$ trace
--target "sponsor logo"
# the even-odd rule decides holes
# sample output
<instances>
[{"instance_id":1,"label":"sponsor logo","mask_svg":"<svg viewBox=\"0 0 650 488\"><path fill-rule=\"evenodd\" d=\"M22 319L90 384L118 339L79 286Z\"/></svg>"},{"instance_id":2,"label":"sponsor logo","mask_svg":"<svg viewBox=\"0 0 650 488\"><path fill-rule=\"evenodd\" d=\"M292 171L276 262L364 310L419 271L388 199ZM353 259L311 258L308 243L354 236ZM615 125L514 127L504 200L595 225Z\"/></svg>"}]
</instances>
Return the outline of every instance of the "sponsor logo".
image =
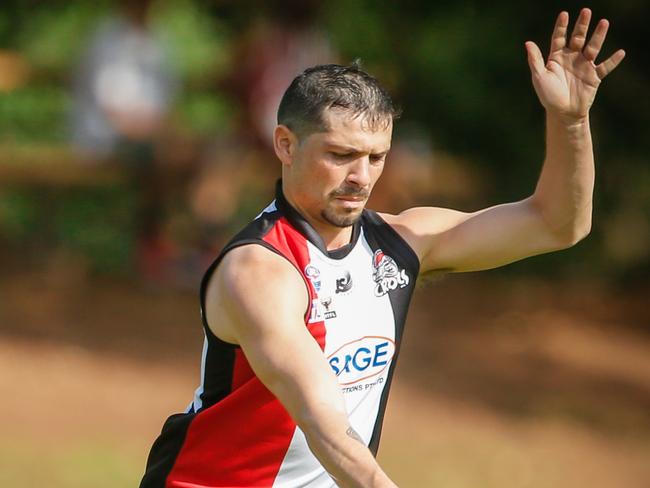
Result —
<instances>
[{"instance_id":1,"label":"sponsor logo","mask_svg":"<svg viewBox=\"0 0 650 488\"><path fill-rule=\"evenodd\" d=\"M336 318L337 314L336 313L331 307L332 301L332 297L328 297L320 300L320 302L323 306L325 310L324 313L324 317L325 319L329 319Z\"/></svg>"},{"instance_id":2,"label":"sponsor logo","mask_svg":"<svg viewBox=\"0 0 650 488\"><path fill-rule=\"evenodd\" d=\"M348 292L352 288L353 282L350 274L347 270L343 277L336 279L336 288L335 292L336 294Z\"/></svg>"},{"instance_id":3,"label":"sponsor logo","mask_svg":"<svg viewBox=\"0 0 650 488\"><path fill-rule=\"evenodd\" d=\"M399 269L395 261L384 253L380 248L374 253L373 260L374 271L373 278L376 284L374 291L376 297L380 297L395 289L406 287L410 283L410 279L405 270Z\"/></svg>"},{"instance_id":4,"label":"sponsor logo","mask_svg":"<svg viewBox=\"0 0 650 488\"><path fill-rule=\"evenodd\" d=\"M311 282L317 292L320 291L321 285L320 274L320 270L311 264L310 264L305 267L304 273Z\"/></svg>"},{"instance_id":5,"label":"sponsor logo","mask_svg":"<svg viewBox=\"0 0 650 488\"><path fill-rule=\"evenodd\" d=\"M381 374L387 368L395 353L395 342L387 337L377 336L366 336L342 346L328 356L327 360L339 380L340 385L350 385Z\"/></svg>"},{"instance_id":6,"label":"sponsor logo","mask_svg":"<svg viewBox=\"0 0 650 488\"><path fill-rule=\"evenodd\" d=\"M308 322L310 323L323 321L324 320L332 319L337 317L336 311L332 307L332 300L331 296L326 298L317 298L313 299L311 303L310 314Z\"/></svg>"}]
</instances>

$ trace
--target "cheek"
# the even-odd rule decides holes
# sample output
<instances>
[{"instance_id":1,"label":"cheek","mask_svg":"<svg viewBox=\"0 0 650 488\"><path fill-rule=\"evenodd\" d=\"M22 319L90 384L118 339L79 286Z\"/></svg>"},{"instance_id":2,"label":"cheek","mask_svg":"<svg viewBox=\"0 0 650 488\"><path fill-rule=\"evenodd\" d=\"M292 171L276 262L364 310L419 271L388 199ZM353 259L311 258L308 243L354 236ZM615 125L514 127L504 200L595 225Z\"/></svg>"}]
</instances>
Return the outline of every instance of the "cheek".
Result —
<instances>
[{"instance_id":1,"label":"cheek","mask_svg":"<svg viewBox=\"0 0 650 488\"><path fill-rule=\"evenodd\" d=\"M374 185L380 177L384 169L384 165L383 163L375 166L371 166L371 172L370 170L372 185L373 187Z\"/></svg>"},{"instance_id":2,"label":"cheek","mask_svg":"<svg viewBox=\"0 0 650 488\"><path fill-rule=\"evenodd\" d=\"M340 165L334 165L328 162L324 161L317 164L312 174L312 180L315 186L321 189L325 193L327 194L333 190L341 186L345 180L347 173L344 166Z\"/></svg>"},{"instance_id":3,"label":"cheek","mask_svg":"<svg viewBox=\"0 0 650 488\"><path fill-rule=\"evenodd\" d=\"M302 175L303 193L307 199L315 205L322 205L323 200L327 199L331 192L339 188L344 180L345 176L338 174L337 168L333 168L326 162L318 161L320 162L313 162L309 168L306 168Z\"/></svg>"}]
</instances>

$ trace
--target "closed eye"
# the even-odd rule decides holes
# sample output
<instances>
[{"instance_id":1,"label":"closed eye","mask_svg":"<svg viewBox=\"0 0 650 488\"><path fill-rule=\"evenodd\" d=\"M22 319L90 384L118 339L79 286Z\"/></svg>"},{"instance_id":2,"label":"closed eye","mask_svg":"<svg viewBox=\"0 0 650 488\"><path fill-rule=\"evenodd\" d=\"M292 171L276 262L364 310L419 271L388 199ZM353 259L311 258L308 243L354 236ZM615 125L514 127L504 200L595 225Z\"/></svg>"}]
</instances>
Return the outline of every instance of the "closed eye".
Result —
<instances>
[{"instance_id":1,"label":"closed eye","mask_svg":"<svg viewBox=\"0 0 650 488\"><path fill-rule=\"evenodd\" d=\"M352 158L357 155L354 153L348 153L330 152L330 156L331 154L335 159L343 161L343 160L347 160Z\"/></svg>"},{"instance_id":2,"label":"closed eye","mask_svg":"<svg viewBox=\"0 0 650 488\"><path fill-rule=\"evenodd\" d=\"M361 153L353 152L345 152L329 151L328 153L336 160L340 162L346 162L354 159L362 155ZM376 164L383 163L386 157L387 153L385 151L384 153L374 154L369 154L369 160L371 164Z\"/></svg>"}]
</instances>

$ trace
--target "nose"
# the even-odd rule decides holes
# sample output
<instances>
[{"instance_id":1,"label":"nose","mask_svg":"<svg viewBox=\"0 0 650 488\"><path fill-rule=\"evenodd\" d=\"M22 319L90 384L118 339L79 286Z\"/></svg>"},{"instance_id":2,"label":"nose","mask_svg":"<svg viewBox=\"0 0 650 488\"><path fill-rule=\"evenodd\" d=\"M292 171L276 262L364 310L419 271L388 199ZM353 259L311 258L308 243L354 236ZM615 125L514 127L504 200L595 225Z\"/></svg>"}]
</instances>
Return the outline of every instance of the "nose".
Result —
<instances>
[{"instance_id":1,"label":"nose","mask_svg":"<svg viewBox=\"0 0 650 488\"><path fill-rule=\"evenodd\" d=\"M367 188L370 183L370 164L368 155L361 156L350 166L350 171L347 176L346 181L349 183L361 188Z\"/></svg>"}]
</instances>

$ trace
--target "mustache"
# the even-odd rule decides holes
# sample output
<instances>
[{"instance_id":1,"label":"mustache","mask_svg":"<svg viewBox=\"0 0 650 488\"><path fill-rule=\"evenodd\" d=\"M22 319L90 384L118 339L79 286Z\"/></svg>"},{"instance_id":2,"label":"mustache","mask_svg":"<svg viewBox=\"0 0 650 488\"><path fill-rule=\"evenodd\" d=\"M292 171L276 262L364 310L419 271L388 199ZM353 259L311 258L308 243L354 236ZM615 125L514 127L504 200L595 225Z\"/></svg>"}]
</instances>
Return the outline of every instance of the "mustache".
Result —
<instances>
[{"instance_id":1,"label":"mustache","mask_svg":"<svg viewBox=\"0 0 650 488\"><path fill-rule=\"evenodd\" d=\"M369 190L361 188L348 186L345 186L333 191L331 194L332 197L355 197L368 198L370 194Z\"/></svg>"}]
</instances>

